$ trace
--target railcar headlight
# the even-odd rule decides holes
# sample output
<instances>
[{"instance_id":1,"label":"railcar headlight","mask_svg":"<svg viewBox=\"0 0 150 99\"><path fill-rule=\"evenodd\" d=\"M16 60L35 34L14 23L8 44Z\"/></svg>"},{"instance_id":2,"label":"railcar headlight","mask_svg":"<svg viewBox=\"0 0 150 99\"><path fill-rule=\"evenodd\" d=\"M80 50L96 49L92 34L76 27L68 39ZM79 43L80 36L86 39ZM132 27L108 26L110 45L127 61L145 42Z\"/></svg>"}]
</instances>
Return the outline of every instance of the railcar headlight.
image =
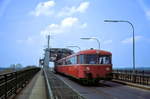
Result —
<instances>
[{"instance_id":1,"label":"railcar headlight","mask_svg":"<svg viewBox=\"0 0 150 99\"><path fill-rule=\"evenodd\" d=\"M107 66L106 71L110 71L110 68L108 67Z\"/></svg>"},{"instance_id":2,"label":"railcar headlight","mask_svg":"<svg viewBox=\"0 0 150 99\"><path fill-rule=\"evenodd\" d=\"M90 68L88 67L86 67L86 71L90 71Z\"/></svg>"}]
</instances>

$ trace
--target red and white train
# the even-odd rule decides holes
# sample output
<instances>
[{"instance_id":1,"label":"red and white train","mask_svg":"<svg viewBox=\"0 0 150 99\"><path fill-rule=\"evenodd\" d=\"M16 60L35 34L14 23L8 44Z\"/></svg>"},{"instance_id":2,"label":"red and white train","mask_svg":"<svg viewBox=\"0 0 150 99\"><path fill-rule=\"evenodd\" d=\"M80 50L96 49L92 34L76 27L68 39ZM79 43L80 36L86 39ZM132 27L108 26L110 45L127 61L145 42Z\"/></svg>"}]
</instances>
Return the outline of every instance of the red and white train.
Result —
<instances>
[{"instance_id":1,"label":"red and white train","mask_svg":"<svg viewBox=\"0 0 150 99\"><path fill-rule=\"evenodd\" d=\"M112 66L112 55L111 53L107 51L101 50L89 49L91 50L87 50L81 51L77 53L66 57L61 59L56 62L55 71L56 73L60 73L76 79L84 84L93 84L97 83L101 80L111 80Z\"/></svg>"}]
</instances>

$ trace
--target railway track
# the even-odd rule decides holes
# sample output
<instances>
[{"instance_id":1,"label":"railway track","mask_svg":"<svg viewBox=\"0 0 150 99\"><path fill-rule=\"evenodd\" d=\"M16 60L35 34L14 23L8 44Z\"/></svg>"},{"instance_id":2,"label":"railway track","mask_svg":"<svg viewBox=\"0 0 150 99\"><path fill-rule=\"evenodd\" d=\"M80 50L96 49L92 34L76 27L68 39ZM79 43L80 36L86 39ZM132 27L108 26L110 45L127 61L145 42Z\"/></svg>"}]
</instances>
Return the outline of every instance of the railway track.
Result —
<instances>
[{"instance_id":1,"label":"railway track","mask_svg":"<svg viewBox=\"0 0 150 99\"><path fill-rule=\"evenodd\" d=\"M84 99L84 97L82 97L79 93L74 90L68 85L63 81L58 78L54 73L49 70L45 70L47 76L48 82L51 88L52 89L50 89L52 93L50 94L54 94L50 97L52 98L55 99Z\"/></svg>"}]
</instances>

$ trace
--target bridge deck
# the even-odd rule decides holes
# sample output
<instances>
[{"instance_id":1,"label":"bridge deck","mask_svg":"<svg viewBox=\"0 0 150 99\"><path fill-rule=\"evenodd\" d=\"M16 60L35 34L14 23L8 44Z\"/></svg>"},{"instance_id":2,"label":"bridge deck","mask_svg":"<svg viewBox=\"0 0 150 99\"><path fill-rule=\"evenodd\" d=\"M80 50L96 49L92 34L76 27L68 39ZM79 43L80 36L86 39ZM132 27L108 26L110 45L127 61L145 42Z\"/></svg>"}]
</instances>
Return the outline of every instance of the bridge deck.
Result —
<instances>
[{"instance_id":1,"label":"bridge deck","mask_svg":"<svg viewBox=\"0 0 150 99\"><path fill-rule=\"evenodd\" d=\"M30 82L19 94L19 95L16 96L15 99L47 99L46 91L46 87L43 74L41 70L39 73L35 75L35 76Z\"/></svg>"},{"instance_id":2,"label":"bridge deck","mask_svg":"<svg viewBox=\"0 0 150 99\"><path fill-rule=\"evenodd\" d=\"M79 84L74 81L71 80L66 77L59 75L55 75L58 77L62 80L63 80L67 83L73 88L77 91L84 97L87 99L101 99L99 98L104 99L150 99L147 97L150 97L150 91L148 90L146 90L138 88L132 87L125 85L113 82L109 82L109 81L98 84L100 85L94 86L84 86Z\"/></svg>"}]
</instances>

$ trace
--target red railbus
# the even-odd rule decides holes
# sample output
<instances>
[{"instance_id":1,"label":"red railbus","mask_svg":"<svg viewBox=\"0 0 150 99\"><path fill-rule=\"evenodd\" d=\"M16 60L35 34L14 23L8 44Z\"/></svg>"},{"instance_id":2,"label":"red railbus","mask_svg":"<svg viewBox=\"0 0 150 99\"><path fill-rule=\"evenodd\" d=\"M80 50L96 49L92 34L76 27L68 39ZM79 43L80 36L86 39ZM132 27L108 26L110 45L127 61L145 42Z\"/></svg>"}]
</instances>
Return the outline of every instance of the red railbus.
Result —
<instances>
[{"instance_id":1,"label":"red railbus","mask_svg":"<svg viewBox=\"0 0 150 99\"><path fill-rule=\"evenodd\" d=\"M93 84L97 83L101 80L109 80L111 79L112 67L112 56L111 52L106 51L102 50L89 49L91 50L87 50L81 51L77 53L66 57L57 61L56 64L55 69L56 73L60 73L76 79L84 84Z\"/></svg>"}]
</instances>

